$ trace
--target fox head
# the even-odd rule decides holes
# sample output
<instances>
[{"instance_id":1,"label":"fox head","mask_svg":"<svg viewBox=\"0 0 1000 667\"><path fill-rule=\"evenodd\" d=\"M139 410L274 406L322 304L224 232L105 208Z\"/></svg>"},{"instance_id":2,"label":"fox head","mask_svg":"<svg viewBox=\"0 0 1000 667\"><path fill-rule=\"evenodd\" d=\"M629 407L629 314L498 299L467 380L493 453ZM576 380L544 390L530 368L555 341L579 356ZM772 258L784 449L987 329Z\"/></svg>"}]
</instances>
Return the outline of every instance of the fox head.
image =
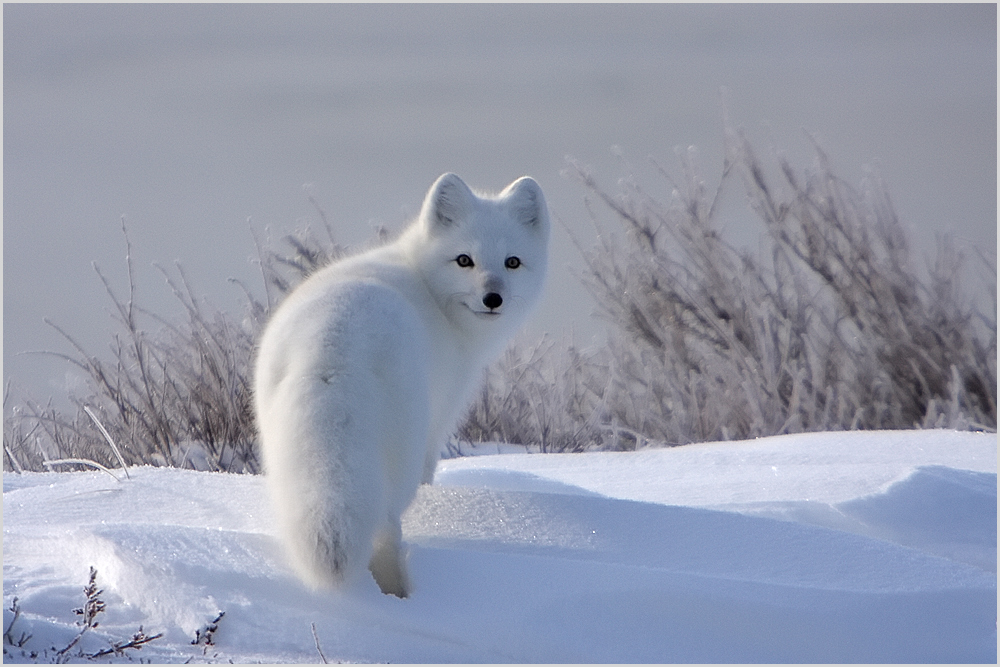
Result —
<instances>
[{"instance_id":1,"label":"fox head","mask_svg":"<svg viewBox=\"0 0 1000 667\"><path fill-rule=\"evenodd\" d=\"M495 196L475 194L456 174L446 173L437 179L425 198L417 225L421 238L418 265L433 296L448 319L464 328L484 326L517 329L539 297L546 273L550 222L545 198L539 185L530 177L519 178Z\"/></svg>"}]
</instances>

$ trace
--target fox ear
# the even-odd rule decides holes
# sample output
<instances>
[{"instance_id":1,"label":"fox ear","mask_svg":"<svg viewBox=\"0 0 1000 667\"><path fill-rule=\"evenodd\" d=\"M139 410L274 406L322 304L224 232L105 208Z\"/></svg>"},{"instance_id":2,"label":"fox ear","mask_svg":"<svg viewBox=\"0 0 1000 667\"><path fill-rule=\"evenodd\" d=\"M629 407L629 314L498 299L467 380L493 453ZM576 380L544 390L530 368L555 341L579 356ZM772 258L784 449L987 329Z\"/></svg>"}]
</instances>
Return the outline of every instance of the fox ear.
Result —
<instances>
[{"instance_id":1,"label":"fox ear","mask_svg":"<svg viewBox=\"0 0 1000 667\"><path fill-rule=\"evenodd\" d=\"M516 218L526 226L535 229L540 232L547 232L549 227L549 218L547 206L543 192L537 182L529 176L523 176L512 183L501 193L500 197L506 199Z\"/></svg>"},{"instance_id":2,"label":"fox ear","mask_svg":"<svg viewBox=\"0 0 1000 667\"><path fill-rule=\"evenodd\" d=\"M471 214L474 194L460 177L452 173L445 173L437 179L428 192L423 204L421 216L430 230L450 227L459 223Z\"/></svg>"}]
</instances>

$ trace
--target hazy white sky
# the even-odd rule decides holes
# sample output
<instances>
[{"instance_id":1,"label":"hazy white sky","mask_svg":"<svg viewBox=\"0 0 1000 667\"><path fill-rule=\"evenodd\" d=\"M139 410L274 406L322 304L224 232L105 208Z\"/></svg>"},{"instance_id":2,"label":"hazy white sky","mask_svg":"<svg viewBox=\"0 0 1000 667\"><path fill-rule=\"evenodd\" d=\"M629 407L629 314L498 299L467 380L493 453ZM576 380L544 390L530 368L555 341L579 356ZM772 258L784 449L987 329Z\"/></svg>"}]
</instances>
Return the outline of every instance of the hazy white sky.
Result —
<instances>
[{"instance_id":1,"label":"hazy white sky","mask_svg":"<svg viewBox=\"0 0 1000 667\"><path fill-rule=\"evenodd\" d=\"M424 191L442 171L457 171L471 186L497 190L521 174L532 174L545 189L553 214L586 239L589 227L581 186L559 175L569 154L591 166L609 187L625 172L609 149L617 144L653 192L669 193L646 165L647 155L673 166L675 146L698 145L707 181L717 182L722 153L720 88L728 87L731 118L748 129L760 150L783 149L803 168L813 159L803 128L818 136L840 174L855 181L867 164L880 170L920 250L931 247L936 232L954 233L962 248L996 249L996 5L511 5L507 6L171 5L4 4L4 374L39 400L65 391L68 364L22 351L45 349L68 352L69 347L41 318L55 320L94 353L105 355L114 328L103 287L90 265L95 261L123 294L126 286L120 219L124 214L132 237L141 304L166 315L180 310L152 263L182 262L197 291L234 315L240 312L241 294L226 278L237 277L262 293L248 221L277 238L313 218L303 184L329 213L342 240L354 244L369 237L373 222L397 228L417 212ZM565 335L572 329L581 343L603 331L590 317L592 306L571 272L580 256L557 224L549 291L529 332ZM727 231L753 243L744 212L726 214Z\"/></svg>"}]
</instances>

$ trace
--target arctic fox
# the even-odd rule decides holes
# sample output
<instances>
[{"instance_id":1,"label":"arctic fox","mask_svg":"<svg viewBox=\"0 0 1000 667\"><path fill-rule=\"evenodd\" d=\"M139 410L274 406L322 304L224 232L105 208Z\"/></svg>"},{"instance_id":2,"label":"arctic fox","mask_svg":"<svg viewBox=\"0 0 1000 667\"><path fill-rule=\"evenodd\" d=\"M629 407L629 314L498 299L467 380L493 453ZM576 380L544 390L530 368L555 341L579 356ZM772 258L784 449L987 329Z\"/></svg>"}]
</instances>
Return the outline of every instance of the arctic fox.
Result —
<instances>
[{"instance_id":1,"label":"arctic fox","mask_svg":"<svg viewBox=\"0 0 1000 667\"><path fill-rule=\"evenodd\" d=\"M405 598L409 588L401 542L401 516L414 497L421 481L431 482L442 447L461 416L485 368L506 345L540 295L547 264L549 214L541 188L531 177L521 177L496 196L478 196L455 174L444 174L430 187L417 220L392 243L334 263L315 273L289 294L271 318L260 339L255 372L255 406L266 478L280 533L290 561L300 578L313 588L330 588L356 580L368 567L382 591Z\"/></svg>"}]
</instances>

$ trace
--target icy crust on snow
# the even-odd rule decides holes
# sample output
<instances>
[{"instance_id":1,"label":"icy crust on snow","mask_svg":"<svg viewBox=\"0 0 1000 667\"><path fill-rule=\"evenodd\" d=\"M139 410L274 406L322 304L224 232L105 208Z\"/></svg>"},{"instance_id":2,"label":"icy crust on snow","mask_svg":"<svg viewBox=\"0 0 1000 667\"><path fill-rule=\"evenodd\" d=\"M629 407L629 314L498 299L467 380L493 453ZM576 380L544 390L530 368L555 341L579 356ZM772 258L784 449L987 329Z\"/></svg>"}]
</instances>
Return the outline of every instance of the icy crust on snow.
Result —
<instances>
[{"instance_id":1,"label":"icy crust on snow","mask_svg":"<svg viewBox=\"0 0 1000 667\"><path fill-rule=\"evenodd\" d=\"M694 508L672 507L627 501L466 489L451 491L428 486L406 517L404 529L412 542L431 546L482 550L494 552L539 553L555 557L650 568L719 579L808 588L864 592L897 593L934 589L979 588L994 580L980 570L869 538L790 522Z\"/></svg>"},{"instance_id":2,"label":"icy crust on snow","mask_svg":"<svg viewBox=\"0 0 1000 667\"><path fill-rule=\"evenodd\" d=\"M877 492L926 465L997 474L997 434L925 430L808 433L761 438L749 441L708 443L619 453L547 454L513 454L474 456L441 461L435 480L436 484L480 486L480 480L492 488L554 492L591 493L622 499L691 506L718 506L742 503L790 501L843 502Z\"/></svg>"},{"instance_id":3,"label":"icy crust on snow","mask_svg":"<svg viewBox=\"0 0 1000 667\"><path fill-rule=\"evenodd\" d=\"M573 454L515 454L475 456L442 461L435 479L437 485L603 496L669 505L683 505L811 524L881 539L997 572L996 527L997 436L993 434L931 430L797 434L738 443L711 443L627 453Z\"/></svg>"},{"instance_id":4,"label":"icy crust on snow","mask_svg":"<svg viewBox=\"0 0 1000 667\"><path fill-rule=\"evenodd\" d=\"M996 653L996 436L938 431L795 436L624 454L493 456L443 461L434 486L424 487L403 520L414 592L407 601L381 595L372 581L332 595L305 591L289 572L275 541L261 478L136 467L121 484L102 472L4 475L4 629L14 620L9 608L15 595L22 610L11 635L32 634L21 649L5 644L5 661L48 661L79 632L72 609L81 606L89 566L95 567L108 609L79 647L91 653L142 628L165 636L117 661L319 662L317 639L326 659L364 662L994 662ZM223 610L211 647L190 643Z\"/></svg>"}]
</instances>

